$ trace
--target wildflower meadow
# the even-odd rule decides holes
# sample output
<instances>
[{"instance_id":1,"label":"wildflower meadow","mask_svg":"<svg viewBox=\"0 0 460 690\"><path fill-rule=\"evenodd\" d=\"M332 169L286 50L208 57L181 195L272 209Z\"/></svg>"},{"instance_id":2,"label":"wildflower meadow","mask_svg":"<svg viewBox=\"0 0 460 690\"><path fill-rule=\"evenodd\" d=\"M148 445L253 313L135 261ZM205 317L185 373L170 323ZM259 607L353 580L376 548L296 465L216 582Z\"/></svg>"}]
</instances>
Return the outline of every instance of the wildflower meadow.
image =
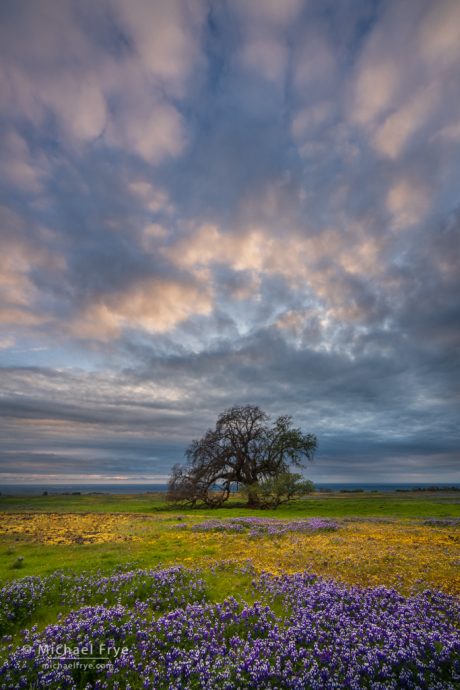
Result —
<instances>
[{"instance_id":1,"label":"wildflower meadow","mask_svg":"<svg viewBox=\"0 0 460 690\"><path fill-rule=\"evenodd\" d=\"M30 504L7 506L0 519L2 582L0 593L0 688L197 690L282 689L314 690L361 689L455 690L460 684L460 597L459 566L460 520L455 515L398 517L335 515L302 515L302 505L294 505L283 513L259 511L252 515L223 510L157 510L149 512L75 512L76 500L68 502L74 512L33 511Z\"/></svg>"}]
</instances>

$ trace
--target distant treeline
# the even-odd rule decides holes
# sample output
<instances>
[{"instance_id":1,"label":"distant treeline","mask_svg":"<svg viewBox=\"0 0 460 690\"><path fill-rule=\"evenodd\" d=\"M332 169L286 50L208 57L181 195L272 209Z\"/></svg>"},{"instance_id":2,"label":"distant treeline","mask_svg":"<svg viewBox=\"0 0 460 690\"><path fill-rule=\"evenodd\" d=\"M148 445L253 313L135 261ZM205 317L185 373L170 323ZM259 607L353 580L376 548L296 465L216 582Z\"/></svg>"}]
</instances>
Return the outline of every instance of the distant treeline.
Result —
<instances>
[{"instance_id":1,"label":"distant treeline","mask_svg":"<svg viewBox=\"0 0 460 690\"><path fill-rule=\"evenodd\" d=\"M456 486L431 486L427 487L398 488L393 489L396 492L404 493L417 492L456 492L460 491L460 487ZM371 489L357 488L345 489L343 488L338 490L339 493L352 493L354 494L359 493L380 493L379 489ZM321 488L320 491L324 493L332 493L338 491L328 488Z\"/></svg>"},{"instance_id":2,"label":"distant treeline","mask_svg":"<svg viewBox=\"0 0 460 690\"><path fill-rule=\"evenodd\" d=\"M410 492L408 491L417 492L425 492L448 491L460 491L460 487L456 486L431 486L429 487L415 487L411 489L396 489L397 492Z\"/></svg>"}]
</instances>

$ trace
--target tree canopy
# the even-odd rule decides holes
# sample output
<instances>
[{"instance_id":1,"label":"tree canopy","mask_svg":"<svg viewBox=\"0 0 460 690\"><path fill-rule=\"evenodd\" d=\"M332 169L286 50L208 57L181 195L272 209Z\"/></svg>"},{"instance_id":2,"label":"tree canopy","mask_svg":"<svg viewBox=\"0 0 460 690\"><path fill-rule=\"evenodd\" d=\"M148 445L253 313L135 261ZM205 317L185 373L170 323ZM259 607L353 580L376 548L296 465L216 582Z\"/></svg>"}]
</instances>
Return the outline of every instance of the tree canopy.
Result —
<instances>
[{"instance_id":1,"label":"tree canopy","mask_svg":"<svg viewBox=\"0 0 460 690\"><path fill-rule=\"evenodd\" d=\"M302 482L302 475L292 475L289 469L291 465L299 468L312 459L317 445L316 437L311 433L304 434L300 428L293 427L292 418L287 415L278 417L272 424L268 415L257 406L247 405L233 407L225 411L218 417L215 428L208 430L200 440L194 440L187 449L185 466L176 465L173 469L168 488L168 500L193 504L201 501L210 506L218 506L227 500L234 485L238 485L245 491L250 506L261 506L269 503L269 495L278 496L272 504L283 502L282 488L285 487L290 498L299 492L311 490L311 483Z\"/></svg>"}]
</instances>

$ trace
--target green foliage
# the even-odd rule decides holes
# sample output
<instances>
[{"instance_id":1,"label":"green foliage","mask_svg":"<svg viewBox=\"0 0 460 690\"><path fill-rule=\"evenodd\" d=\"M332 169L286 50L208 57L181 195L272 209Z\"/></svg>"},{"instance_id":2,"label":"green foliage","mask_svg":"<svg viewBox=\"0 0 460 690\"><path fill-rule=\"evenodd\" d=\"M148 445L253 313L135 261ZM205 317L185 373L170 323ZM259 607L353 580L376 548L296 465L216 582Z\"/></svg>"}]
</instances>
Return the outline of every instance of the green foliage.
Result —
<instances>
[{"instance_id":1,"label":"green foliage","mask_svg":"<svg viewBox=\"0 0 460 690\"><path fill-rule=\"evenodd\" d=\"M250 487L243 487L242 492L251 500L256 502L260 508L275 509L280 505L288 502L296 498L300 498L314 492L314 484L309 480L304 480L301 474L288 472L283 472L278 475L262 479L259 483Z\"/></svg>"},{"instance_id":2,"label":"green foliage","mask_svg":"<svg viewBox=\"0 0 460 690\"><path fill-rule=\"evenodd\" d=\"M24 557L22 556L18 556L14 562L12 566L12 568L16 569L20 569L23 568L24 564Z\"/></svg>"}]
</instances>

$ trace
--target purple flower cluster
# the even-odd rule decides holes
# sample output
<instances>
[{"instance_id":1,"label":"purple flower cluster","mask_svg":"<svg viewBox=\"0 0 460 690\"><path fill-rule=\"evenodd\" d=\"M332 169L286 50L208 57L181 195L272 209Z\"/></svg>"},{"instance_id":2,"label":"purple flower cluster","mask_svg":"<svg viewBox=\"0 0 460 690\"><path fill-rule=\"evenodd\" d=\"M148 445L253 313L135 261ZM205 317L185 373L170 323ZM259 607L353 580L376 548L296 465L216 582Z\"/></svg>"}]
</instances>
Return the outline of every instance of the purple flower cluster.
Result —
<instances>
[{"instance_id":1,"label":"purple flower cluster","mask_svg":"<svg viewBox=\"0 0 460 690\"><path fill-rule=\"evenodd\" d=\"M6 584L0 591L0 634L4 633L19 622L27 620L40 602L42 598L46 587L45 582L42 578L36 577L27 577Z\"/></svg>"},{"instance_id":2,"label":"purple flower cluster","mask_svg":"<svg viewBox=\"0 0 460 690\"><path fill-rule=\"evenodd\" d=\"M460 518L448 518L450 519L442 518L432 518L425 520L423 524L431 526L444 527L460 527Z\"/></svg>"},{"instance_id":3,"label":"purple flower cluster","mask_svg":"<svg viewBox=\"0 0 460 690\"><path fill-rule=\"evenodd\" d=\"M274 518L246 517L237 517L239 518L219 519L214 519L195 524L192 528L195 531L216 531L248 534L252 536L269 535L276 536L294 532L311 533L318 531L334 531L338 529L338 523L332 520L321 518L315 518L291 520L286 520Z\"/></svg>"},{"instance_id":4,"label":"purple flower cluster","mask_svg":"<svg viewBox=\"0 0 460 690\"><path fill-rule=\"evenodd\" d=\"M47 578L29 577L9 583L0 590L0 634L5 633L19 622L27 620L39 605L58 604L65 608L82 606L86 604L101 604L108 606L119 603L130 606L143 601L152 611L163 611L182 606L193 601L202 601L204 597L204 584L193 572L181 567L174 567L167 570L133 570L105 575L98 573L68 574L57 572Z\"/></svg>"},{"instance_id":5,"label":"purple flower cluster","mask_svg":"<svg viewBox=\"0 0 460 690\"><path fill-rule=\"evenodd\" d=\"M263 575L254 579L252 586L257 603L249 604L231 597L220 603L191 603L155 617L146 601L136 603L130 607L121 605L84 607L71 613L59 623L38 632L34 629L25 633L24 645L6 650L8 656L0 668L0 687L102 690L154 688L158 690L269 690L335 690L345 688L352 690L454 690L460 681L460 606L458 600L438 592L427 591L409 599L387 588L363 589L351 587L305 573L278 577ZM69 661L62 661L54 668L47 668L43 645L80 645L127 647L104 671L75 669ZM165 570L163 577L168 580L170 570Z\"/></svg>"}]
</instances>

